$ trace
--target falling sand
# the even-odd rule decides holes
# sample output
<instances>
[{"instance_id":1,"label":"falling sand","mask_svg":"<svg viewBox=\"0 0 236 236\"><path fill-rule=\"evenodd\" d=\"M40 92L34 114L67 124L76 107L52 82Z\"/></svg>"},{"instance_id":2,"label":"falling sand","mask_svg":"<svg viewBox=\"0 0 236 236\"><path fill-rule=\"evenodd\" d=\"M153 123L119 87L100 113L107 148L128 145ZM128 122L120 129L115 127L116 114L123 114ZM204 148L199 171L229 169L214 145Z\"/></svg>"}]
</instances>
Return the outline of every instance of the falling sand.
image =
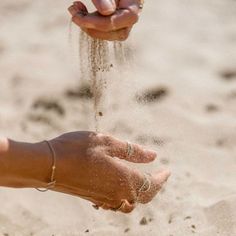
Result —
<instances>
[{"instance_id":1,"label":"falling sand","mask_svg":"<svg viewBox=\"0 0 236 236\"><path fill-rule=\"evenodd\" d=\"M83 85L87 85L89 83L90 90L92 94L93 98L93 108L95 124L95 130L99 132L99 124L101 119L104 115L103 109L103 105L105 97L105 91L107 86L109 73L112 68L120 72L124 70L125 66L130 66L130 62L133 58L133 49L126 44L122 42L117 41L111 42L103 40L95 39L89 36L83 31L79 31L79 37L77 42L79 41L78 53L74 53L74 46L73 48L74 41L72 35L72 27L73 23L70 20L69 31L69 42L71 50L72 57L79 61L80 67L80 81Z\"/></svg>"},{"instance_id":2,"label":"falling sand","mask_svg":"<svg viewBox=\"0 0 236 236\"><path fill-rule=\"evenodd\" d=\"M126 61L125 50L123 43L119 42L114 42L112 51L108 41L96 39L92 38L82 31L81 30L79 41L79 49L80 71L82 81L89 79L90 88L93 95L94 102L94 106L95 127L96 131L99 131L99 120L103 117L104 113L102 108L103 102L105 95L105 91L108 81L109 71L114 67L114 63L111 62L114 56L115 65L122 65Z\"/></svg>"},{"instance_id":3,"label":"falling sand","mask_svg":"<svg viewBox=\"0 0 236 236\"><path fill-rule=\"evenodd\" d=\"M80 69L82 80L89 79L90 89L93 95L93 99L94 105L93 105L95 121L95 128L97 132L99 129L99 118L103 116L102 106L102 102L104 97L104 92L106 87L107 79L107 72L109 72L111 65L109 62L109 46L107 41L97 40L99 39L94 39L90 37L85 33L81 31L80 33L79 46Z\"/></svg>"}]
</instances>

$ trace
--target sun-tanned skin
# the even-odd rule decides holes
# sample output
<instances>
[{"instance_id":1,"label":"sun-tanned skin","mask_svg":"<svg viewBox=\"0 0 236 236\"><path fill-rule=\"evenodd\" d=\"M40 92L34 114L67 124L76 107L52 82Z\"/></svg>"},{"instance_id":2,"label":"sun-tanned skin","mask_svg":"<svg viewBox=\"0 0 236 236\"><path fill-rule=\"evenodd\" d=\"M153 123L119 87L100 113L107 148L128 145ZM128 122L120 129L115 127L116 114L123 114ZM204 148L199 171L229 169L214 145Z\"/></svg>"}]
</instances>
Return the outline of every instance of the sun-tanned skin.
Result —
<instances>
[{"instance_id":1,"label":"sun-tanned skin","mask_svg":"<svg viewBox=\"0 0 236 236\"><path fill-rule=\"evenodd\" d=\"M81 197L105 209L114 209L120 206L122 201L126 201L120 211L125 213L129 213L135 208L137 199L138 191L144 182L144 175L136 169L130 168L125 162L116 158L123 159L127 161L139 163L148 163L156 159L156 153L152 151L144 149L138 145L133 145L134 151L130 157L127 156L127 142L120 141L112 137L91 132L75 132L65 134L50 141L51 144L55 150L57 162L56 167L56 186L52 190ZM46 142L34 143L27 143L17 142L4 138L0 139L0 186L19 188L43 188L50 180L52 161L52 155ZM151 187L150 191L141 194L138 199L140 203L147 203L151 201L159 191L170 175L169 171L161 171L150 176L151 182Z\"/></svg>"},{"instance_id":2,"label":"sun-tanned skin","mask_svg":"<svg viewBox=\"0 0 236 236\"><path fill-rule=\"evenodd\" d=\"M72 16L72 21L91 37L100 39L104 40L115 41L122 41L127 39L134 24L138 21L140 12L140 4L143 0L92 0L97 10L97 12L89 13L85 5L81 1L76 1L73 5L69 7L69 11Z\"/></svg>"},{"instance_id":3,"label":"sun-tanned skin","mask_svg":"<svg viewBox=\"0 0 236 236\"><path fill-rule=\"evenodd\" d=\"M147 178L150 178L150 189L146 192L139 192L146 179L143 173L128 166L125 161L140 163L148 163L154 161L156 157L156 153L150 150L147 150L138 145L132 145L133 148L132 155L128 155L127 150L127 143L116 139L110 136L84 131L64 134L50 141L56 155L56 171L55 176L56 182L55 187L51 190L81 197L105 209L118 209L124 213L129 213L136 207L137 202L144 204L150 202L160 190L169 177L170 172L166 170L157 173L153 173ZM45 188L50 181L52 169L52 154L46 142L34 143L28 143L18 142L5 138L0 138L0 186L18 188ZM90 14L82 2L75 2L69 9L72 16L72 20L87 33L93 37L108 40L123 40L127 38L132 27L138 21L139 8L140 0L120 0L119 2L114 0L92 0L98 11Z\"/></svg>"}]
</instances>

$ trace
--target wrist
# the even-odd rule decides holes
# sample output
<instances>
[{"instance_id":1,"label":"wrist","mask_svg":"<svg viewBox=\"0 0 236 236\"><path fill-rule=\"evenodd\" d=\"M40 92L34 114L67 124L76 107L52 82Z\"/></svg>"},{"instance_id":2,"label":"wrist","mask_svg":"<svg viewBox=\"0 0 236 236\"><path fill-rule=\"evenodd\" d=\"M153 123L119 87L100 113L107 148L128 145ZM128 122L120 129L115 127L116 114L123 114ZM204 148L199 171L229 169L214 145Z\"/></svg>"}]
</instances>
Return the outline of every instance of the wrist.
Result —
<instances>
[{"instance_id":1,"label":"wrist","mask_svg":"<svg viewBox=\"0 0 236 236\"><path fill-rule=\"evenodd\" d=\"M44 142L32 144L30 143L16 142L12 140L5 139L1 139L0 142L0 186L20 188L27 188L44 187L48 180L50 173L51 162L50 151L47 146Z\"/></svg>"}]
</instances>

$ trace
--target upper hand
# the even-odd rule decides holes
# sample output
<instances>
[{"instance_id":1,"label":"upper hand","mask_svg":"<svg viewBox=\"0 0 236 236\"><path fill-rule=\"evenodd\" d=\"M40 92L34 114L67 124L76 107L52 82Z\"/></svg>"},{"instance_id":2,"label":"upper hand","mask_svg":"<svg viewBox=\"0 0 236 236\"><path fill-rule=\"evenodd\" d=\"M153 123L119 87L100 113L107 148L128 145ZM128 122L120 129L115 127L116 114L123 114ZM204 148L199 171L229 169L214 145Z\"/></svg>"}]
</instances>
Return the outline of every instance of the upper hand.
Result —
<instances>
[{"instance_id":1,"label":"upper hand","mask_svg":"<svg viewBox=\"0 0 236 236\"><path fill-rule=\"evenodd\" d=\"M89 13L86 7L82 2L78 1L73 4L68 10L72 16L72 21L91 37L100 39L105 40L114 41L116 40L121 41L127 39L132 28L134 24L138 21L139 17L140 9L140 4L141 0L92 0L97 10L97 12Z\"/></svg>"}]
</instances>

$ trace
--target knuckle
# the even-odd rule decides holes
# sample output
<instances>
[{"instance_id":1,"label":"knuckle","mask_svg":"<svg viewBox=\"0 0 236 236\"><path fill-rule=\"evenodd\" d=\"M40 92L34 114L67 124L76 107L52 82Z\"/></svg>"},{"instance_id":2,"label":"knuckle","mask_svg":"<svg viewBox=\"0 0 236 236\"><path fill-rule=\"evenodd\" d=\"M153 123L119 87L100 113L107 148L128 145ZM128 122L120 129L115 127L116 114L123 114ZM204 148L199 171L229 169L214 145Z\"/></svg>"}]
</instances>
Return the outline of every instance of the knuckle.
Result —
<instances>
[{"instance_id":1,"label":"knuckle","mask_svg":"<svg viewBox=\"0 0 236 236\"><path fill-rule=\"evenodd\" d=\"M101 141L104 146L113 146L114 145L114 141L112 137L108 135L103 135L99 138L101 138Z\"/></svg>"},{"instance_id":2,"label":"knuckle","mask_svg":"<svg viewBox=\"0 0 236 236\"><path fill-rule=\"evenodd\" d=\"M99 145L99 141L100 137L99 139L99 134L95 132L90 132L90 133L87 140L88 147L93 147Z\"/></svg>"},{"instance_id":3,"label":"knuckle","mask_svg":"<svg viewBox=\"0 0 236 236\"><path fill-rule=\"evenodd\" d=\"M139 16L134 10L130 9L130 21L134 24L138 22L139 18Z\"/></svg>"},{"instance_id":4,"label":"knuckle","mask_svg":"<svg viewBox=\"0 0 236 236\"><path fill-rule=\"evenodd\" d=\"M75 24L79 25L77 18L77 15L73 15L75 16L72 16L72 20Z\"/></svg>"},{"instance_id":5,"label":"knuckle","mask_svg":"<svg viewBox=\"0 0 236 236\"><path fill-rule=\"evenodd\" d=\"M97 132L95 132L91 131L90 133L89 131L89 136L88 137L93 141L97 139L98 139L99 135Z\"/></svg>"},{"instance_id":6,"label":"knuckle","mask_svg":"<svg viewBox=\"0 0 236 236\"><path fill-rule=\"evenodd\" d=\"M131 202L135 201L135 200L137 197L137 192L134 185L130 180L126 180L126 183L124 187L123 187L125 190L125 196L122 197L124 197L130 201Z\"/></svg>"}]
</instances>

